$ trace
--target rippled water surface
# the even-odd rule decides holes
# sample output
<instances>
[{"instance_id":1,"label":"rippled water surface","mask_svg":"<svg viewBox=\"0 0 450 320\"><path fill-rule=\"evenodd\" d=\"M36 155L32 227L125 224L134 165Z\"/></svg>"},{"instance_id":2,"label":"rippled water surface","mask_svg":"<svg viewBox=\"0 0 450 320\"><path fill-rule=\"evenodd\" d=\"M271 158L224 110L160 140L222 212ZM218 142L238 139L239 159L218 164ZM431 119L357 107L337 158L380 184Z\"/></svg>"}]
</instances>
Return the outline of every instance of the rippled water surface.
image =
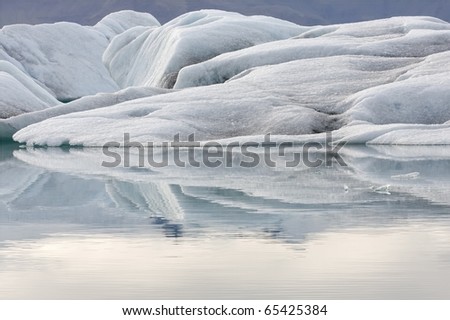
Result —
<instances>
[{"instance_id":1,"label":"rippled water surface","mask_svg":"<svg viewBox=\"0 0 450 320\"><path fill-rule=\"evenodd\" d=\"M105 157L99 149L26 149L3 143L0 148L0 298L152 299L260 299L360 299L450 299L450 149L443 147L348 147L341 153L348 166L319 167L272 168L262 165L255 168L180 168L172 166L165 168L104 168L101 164Z\"/></svg>"}]
</instances>

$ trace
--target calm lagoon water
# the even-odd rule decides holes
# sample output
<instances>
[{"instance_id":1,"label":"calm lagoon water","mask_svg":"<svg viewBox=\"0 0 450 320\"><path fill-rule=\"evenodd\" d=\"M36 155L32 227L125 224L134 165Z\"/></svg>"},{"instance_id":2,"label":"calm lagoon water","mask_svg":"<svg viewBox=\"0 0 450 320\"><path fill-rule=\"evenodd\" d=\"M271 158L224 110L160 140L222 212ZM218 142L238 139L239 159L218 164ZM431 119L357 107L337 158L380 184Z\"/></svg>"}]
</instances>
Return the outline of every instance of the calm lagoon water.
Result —
<instances>
[{"instance_id":1,"label":"calm lagoon water","mask_svg":"<svg viewBox=\"0 0 450 320\"><path fill-rule=\"evenodd\" d=\"M172 166L165 168L105 168L100 165L105 158L100 149L26 149L3 143L0 148L0 299L314 299L450 299L450 147L348 147L341 153L348 166L308 168L301 166L291 168L259 166L255 168L180 168Z\"/></svg>"}]
</instances>

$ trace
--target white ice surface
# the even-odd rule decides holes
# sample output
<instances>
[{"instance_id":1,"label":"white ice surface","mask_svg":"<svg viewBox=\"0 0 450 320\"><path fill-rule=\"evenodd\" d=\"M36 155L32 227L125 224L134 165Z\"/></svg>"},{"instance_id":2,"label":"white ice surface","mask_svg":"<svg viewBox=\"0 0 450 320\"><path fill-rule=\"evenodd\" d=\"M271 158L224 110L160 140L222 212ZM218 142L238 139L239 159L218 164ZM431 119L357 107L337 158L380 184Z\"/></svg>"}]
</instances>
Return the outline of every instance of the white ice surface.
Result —
<instances>
[{"instance_id":1,"label":"white ice surface","mask_svg":"<svg viewBox=\"0 0 450 320\"><path fill-rule=\"evenodd\" d=\"M56 106L47 108L43 110L27 113L6 119L0 119L0 138L9 139L15 132L32 124L54 117L62 115L105 107L128 101L170 92L169 90L157 88L143 87L130 87L114 93L102 93L92 96L87 96L66 104L60 104Z\"/></svg>"},{"instance_id":2,"label":"white ice surface","mask_svg":"<svg viewBox=\"0 0 450 320\"><path fill-rule=\"evenodd\" d=\"M7 26L0 30L0 72L2 72L0 104L0 118L6 118L26 112L36 111L57 104L55 97L61 100L70 100L101 92L112 92L118 89L102 62L102 56L108 44L108 40L131 28L138 27L160 26L159 22L150 14L126 10L110 14L93 27L85 27L71 23L63 23L33 26L27 25L19 25Z\"/></svg>"},{"instance_id":3,"label":"white ice surface","mask_svg":"<svg viewBox=\"0 0 450 320\"><path fill-rule=\"evenodd\" d=\"M170 88L174 85L179 70L184 67L207 60L222 53L236 50L271 41L289 38L297 35L308 29L289 22L269 17L259 16L246 17L236 13L212 10L203 10L183 15L152 31L145 32L137 38L134 32L129 34L128 40L122 40L123 46L113 45L104 56L104 61L112 76L121 87L146 85L159 87Z\"/></svg>"},{"instance_id":4,"label":"white ice surface","mask_svg":"<svg viewBox=\"0 0 450 320\"><path fill-rule=\"evenodd\" d=\"M0 120L24 113L44 109L58 104L59 102L53 96L34 81L25 73L9 62L0 60Z\"/></svg>"},{"instance_id":5,"label":"white ice surface","mask_svg":"<svg viewBox=\"0 0 450 320\"><path fill-rule=\"evenodd\" d=\"M94 28L98 30L104 34L110 40L129 29L138 26L144 26L148 27L153 26L161 26L157 19L148 13L137 12L130 10L124 10L122 11L116 12L108 15L95 25Z\"/></svg>"},{"instance_id":6,"label":"white ice surface","mask_svg":"<svg viewBox=\"0 0 450 320\"><path fill-rule=\"evenodd\" d=\"M145 143L149 141L171 141L174 135L180 133L183 137L194 132L198 140L208 140L271 133L275 135L299 135L325 131L338 128L346 117L338 115L347 109L340 108L339 103L352 94L371 87L391 82L404 72L416 59L407 58L401 59L374 57L341 56L316 59L302 60L254 69L240 78L225 84L187 89L165 95L147 98L131 103L126 102L115 106L53 118L28 127L18 132L14 137L17 141L55 146L63 144L72 144L88 146L100 146L109 141L122 141L124 133L130 133L131 137ZM371 64L385 63L385 69L380 71L370 69ZM325 68L328 72L322 73Z\"/></svg>"},{"instance_id":7,"label":"white ice surface","mask_svg":"<svg viewBox=\"0 0 450 320\"><path fill-rule=\"evenodd\" d=\"M450 49L450 24L437 19L426 17L398 17L389 19L340 25L314 27L295 38L262 44L241 50L224 54L204 62L183 68L180 72L174 88L182 88L221 83L250 68L302 59L344 55L358 55L396 57L424 57L428 55Z\"/></svg>"},{"instance_id":8,"label":"white ice surface","mask_svg":"<svg viewBox=\"0 0 450 320\"><path fill-rule=\"evenodd\" d=\"M14 127L23 129L14 135L14 140L31 145L58 146L62 145L101 146L110 141L123 142L124 133L129 133L132 140L144 143L159 141L171 141L176 134L186 137L194 132L199 141L238 139L242 141L261 141L264 134L271 133L276 141L325 141L325 131L334 131L334 139L351 143L384 144L450 144L450 73L446 67L450 60L450 24L431 17L404 17L350 24L305 28L266 17L246 17L236 14L207 10L184 15L160 27L136 26L115 37L103 55L105 63L121 86L134 84L170 87L182 67L175 90L167 94L123 102L109 103L105 108L92 107L75 110L96 109L77 113L52 113L47 121L42 112L38 123L34 120ZM278 41L269 41L288 37L290 33L298 34L294 38Z\"/></svg>"},{"instance_id":9,"label":"white ice surface","mask_svg":"<svg viewBox=\"0 0 450 320\"><path fill-rule=\"evenodd\" d=\"M145 143L152 141L172 141L174 135L178 133L185 137L194 132L198 140L204 141L239 137L243 140L254 139L247 136L256 136L268 133L279 136L279 140L320 141L325 138L325 134L313 134L337 129L334 133L335 139L358 143L368 143L392 131L425 130L443 135L434 141L435 135L416 137L406 134L406 138L397 142L403 144L449 144L449 124L433 125L429 123L442 123L450 119L447 102L434 96L437 91L446 94L445 82L440 86L425 82L421 83L419 78L404 80L397 85L395 80L421 60L413 58L393 58L358 56L340 56L323 58L298 60L287 63L253 69L239 78L224 84L182 90L171 94L143 99L132 103L124 103L107 108L54 118L28 127L18 132L14 137L18 141L33 144L54 146L65 144L92 146L100 146L109 141L123 142L123 133L129 133L134 141ZM388 90L408 91L409 96L395 95L396 100L384 99ZM419 83L416 87L425 87L424 91L411 91L408 82ZM423 108L423 101L428 102L428 108ZM409 116L402 119L401 112ZM402 112L395 111L400 106Z\"/></svg>"},{"instance_id":10,"label":"white ice surface","mask_svg":"<svg viewBox=\"0 0 450 320\"><path fill-rule=\"evenodd\" d=\"M112 79L102 62L102 55L109 42L105 35L91 27L85 27L72 23L63 23L36 25L12 25L3 27L0 31L0 46L6 54L22 66L23 70L46 87L60 100L69 100L100 92L110 92L117 91L118 87Z\"/></svg>"}]
</instances>

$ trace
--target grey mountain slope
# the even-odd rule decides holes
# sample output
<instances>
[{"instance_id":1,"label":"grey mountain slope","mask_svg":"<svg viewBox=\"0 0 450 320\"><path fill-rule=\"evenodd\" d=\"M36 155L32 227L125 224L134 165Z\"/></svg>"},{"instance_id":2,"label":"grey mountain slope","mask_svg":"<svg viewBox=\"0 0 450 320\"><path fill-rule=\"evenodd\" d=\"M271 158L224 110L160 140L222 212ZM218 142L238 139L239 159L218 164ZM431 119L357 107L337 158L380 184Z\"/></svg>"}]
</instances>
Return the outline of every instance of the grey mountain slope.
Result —
<instances>
[{"instance_id":1,"label":"grey mountain slope","mask_svg":"<svg viewBox=\"0 0 450 320\"><path fill-rule=\"evenodd\" d=\"M33 24L46 22L65 21L76 22L82 24L93 25L110 12L126 9L150 12L162 23L166 22L185 12L208 8L240 12L247 15L259 14L273 16L301 24L308 25L338 23L368 20L403 15L424 15L437 17L445 20L450 21L450 0L399 0L395 1L389 0L255 0L117 0L105 0L101 1L83 0L72 1L64 0L17 0L13 1L5 0L0 0L0 26L17 23L28 23Z\"/></svg>"}]
</instances>

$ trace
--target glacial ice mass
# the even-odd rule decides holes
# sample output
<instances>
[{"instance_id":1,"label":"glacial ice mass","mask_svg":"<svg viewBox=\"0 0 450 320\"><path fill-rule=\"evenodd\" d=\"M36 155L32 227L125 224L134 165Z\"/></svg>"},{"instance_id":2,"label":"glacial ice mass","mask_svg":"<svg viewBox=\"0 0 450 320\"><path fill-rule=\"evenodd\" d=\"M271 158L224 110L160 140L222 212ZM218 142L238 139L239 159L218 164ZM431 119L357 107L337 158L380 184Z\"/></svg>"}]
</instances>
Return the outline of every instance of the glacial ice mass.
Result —
<instances>
[{"instance_id":1,"label":"glacial ice mass","mask_svg":"<svg viewBox=\"0 0 450 320\"><path fill-rule=\"evenodd\" d=\"M337 25L306 27L270 17L252 16L214 10L204 10L185 14L161 26L151 14L123 11L109 15L93 27L67 23L39 25L12 25L0 29L0 138L38 146L101 146L110 141L122 142L124 133L129 133L132 139L141 143L171 141L176 133L184 137L195 132L197 140L205 141L226 139L259 141L269 132L275 140L300 142L325 140L325 132L333 131L335 140L361 144L416 145L450 145L450 23L431 17L397 17L380 20Z\"/></svg>"}]
</instances>

